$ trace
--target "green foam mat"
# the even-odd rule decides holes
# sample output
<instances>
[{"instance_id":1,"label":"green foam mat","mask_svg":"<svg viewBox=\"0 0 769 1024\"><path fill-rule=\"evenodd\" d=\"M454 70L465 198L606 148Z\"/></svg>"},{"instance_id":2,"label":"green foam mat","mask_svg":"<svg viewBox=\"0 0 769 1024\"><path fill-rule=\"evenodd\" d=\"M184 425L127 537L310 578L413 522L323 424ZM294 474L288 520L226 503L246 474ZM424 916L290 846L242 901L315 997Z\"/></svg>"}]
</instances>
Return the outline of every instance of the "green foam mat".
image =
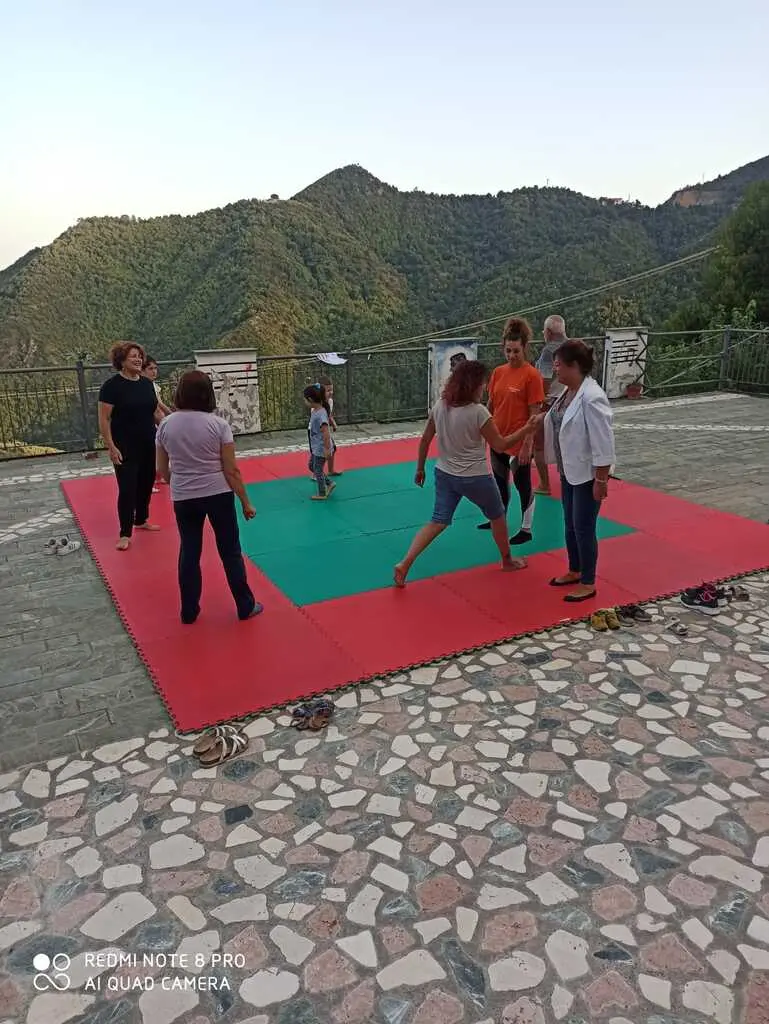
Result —
<instances>
[{"instance_id":1,"label":"green foam mat","mask_svg":"<svg viewBox=\"0 0 769 1024\"><path fill-rule=\"evenodd\" d=\"M295 605L305 605L391 586L393 566L405 553L416 530L431 519L434 495L431 466L424 489L414 486L415 462L353 470L338 478L336 490L326 503L309 500L316 489L310 476L250 484L246 489L258 513L255 520L240 523L242 550ZM495 563L499 556L490 532L476 529L483 518L476 506L465 500L460 505L453 523L416 562L408 578L416 580ZM514 554L529 555L564 547L562 508L559 501L537 495L533 542L514 549ZM631 528L601 517L598 526L599 540L635 532ZM511 537L520 527L520 511L514 490L508 517Z\"/></svg>"}]
</instances>

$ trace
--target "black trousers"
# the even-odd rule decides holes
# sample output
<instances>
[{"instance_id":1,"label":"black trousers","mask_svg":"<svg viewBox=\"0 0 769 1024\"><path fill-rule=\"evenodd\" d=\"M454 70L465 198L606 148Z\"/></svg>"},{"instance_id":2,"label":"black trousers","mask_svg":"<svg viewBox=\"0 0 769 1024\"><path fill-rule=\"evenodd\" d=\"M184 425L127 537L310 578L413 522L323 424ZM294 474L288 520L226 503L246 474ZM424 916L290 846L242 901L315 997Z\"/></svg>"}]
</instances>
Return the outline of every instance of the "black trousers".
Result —
<instances>
[{"instance_id":1,"label":"black trousers","mask_svg":"<svg viewBox=\"0 0 769 1024\"><path fill-rule=\"evenodd\" d=\"M226 492L210 496L173 502L180 539L180 547L178 573L181 601L181 619L186 624L194 622L199 614L202 589L202 575L200 565L203 541L203 532L206 519L210 521L215 537L217 548L240 619L247 619L255 607L255 598L248 584L246 571L240 545L234 493Z\"/></svg>"},{"instance_id":2,"label":"black trousers","mask_svg":"<svg viewBox=\"0 0 769 1024\"><path fill-rule=\"evenodd\" d=\"M513 482L520 499L522 517L525 517L527 511L532 504L533 493L530 462L523 465L519 464L515 457L507 454L500 454L492 449L490 453L491 468L506 511L507 510L510 498L510 476L511 462L514 463Z\"/></svg>"},{"instance_id":3,"label":"black trousers","mask_svg":"<svg viewBox=\"0 0 769 1024\"><path fill-rule=\"evenodd\" d=\"M117 445L123 458L122 464L114 467L118 485L118 499L117 506L121 537L131 537L134 525L142 525L147 522L152 491L156 474L156 451L154 438L149 440Z\"/></svg>"}]
</instances>

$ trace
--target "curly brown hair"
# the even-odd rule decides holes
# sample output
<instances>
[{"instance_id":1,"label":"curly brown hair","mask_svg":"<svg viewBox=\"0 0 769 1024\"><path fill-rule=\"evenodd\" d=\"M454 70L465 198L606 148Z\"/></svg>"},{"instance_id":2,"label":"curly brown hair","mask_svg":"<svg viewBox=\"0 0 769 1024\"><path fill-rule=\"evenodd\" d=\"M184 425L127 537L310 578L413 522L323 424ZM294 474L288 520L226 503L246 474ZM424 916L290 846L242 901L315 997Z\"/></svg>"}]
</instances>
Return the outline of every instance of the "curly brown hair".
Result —
<instances>
[{"instance_id":1,"label":"curly brown hair","mask_svg":"<svg viewBox=\"0 0 769 1024\"><path fill-rule=\"evenodd\" d=\"M122 368L130 352L135 349L139 352L142 358L142 365L145 366L146 356L145 351L142 346L135 342L131 341L120 341L115 343L111 346L109 356L111 364L115 370L120 371Z\"/></svg>"},{"instance_id":2,"label":"curly brown hair","mask_svg":"<svg viewBox=\"0 0 769 1024\"><path fill-rule=\"evenodd\" d=\"M467 405L473 402L478 389L484 384L488 377L488 370L484 364L476 360L466 360L459 363L449 377L443 389L442 397L448 406L455 407Z\"/></svg>"},{"instance_id":3,"label":"curly brown hair","mask_svg":"<svg viewBox=\"0 0 769 1024\"><path fill-rule=\"evenodd\" d=\"M533 331L527 320L519 318L511 318L507 322L504 328L502 336L502 344L509 342L520 342L525 348L533 337Z\"/></svg>"}]
</instances>

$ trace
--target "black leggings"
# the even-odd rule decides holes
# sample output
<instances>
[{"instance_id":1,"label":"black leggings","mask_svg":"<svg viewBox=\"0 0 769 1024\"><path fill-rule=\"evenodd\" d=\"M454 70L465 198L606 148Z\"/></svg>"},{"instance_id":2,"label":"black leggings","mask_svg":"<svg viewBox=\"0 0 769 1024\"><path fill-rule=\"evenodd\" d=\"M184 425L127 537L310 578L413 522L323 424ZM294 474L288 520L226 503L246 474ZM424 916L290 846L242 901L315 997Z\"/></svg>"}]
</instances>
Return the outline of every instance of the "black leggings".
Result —
<instances>
[{"instance_id":1,"label":"black leggings","mask_svg":"<svg viewBox=\"0 0 769 1024\"><path fill-rule=\"evenodd\" d=\"M189 625L196 620L200 610L200 599L202 591L202 577L200 563L203 545L203 534L206 517L211 523L218 551L240 619L248 619L255 607L255 599L247 581L247 574L240 546L238 525L233 492L229 491L211 496L174 502L174 509L180 537L180 547L178 575L181 599L181 621Z\"/></svg>"},{"instance_id":2,"label":"black leggings","mask_svg":"<svg viewBox=\"0 0 769 1024\"><path fill-rule=\"evenodd\" d=\"M123 463L114 467L118 485L118 500L117 505L120 528L120 537L131 537L134 525L141 526L147 522L152 491L156 474L156 452L154 439L129 445L118 446L123 458Z\"/></svg>"},{"instance_id":3,"label":"black leggings","mask_svg":"<svg viewBox=\"0 0 769 1024\"><path fill-rule=\"evenodd\" d=\"M531 463L520 464L514 456L498 453L492 449L490 457L492 471L506 511L510 498L510 480L511 463L514 463L513 476L513 483L519 496L523 521L526 522L526 514L532 504L533 498L533 493L531 473Z\"/></svg>"}]
</instances>

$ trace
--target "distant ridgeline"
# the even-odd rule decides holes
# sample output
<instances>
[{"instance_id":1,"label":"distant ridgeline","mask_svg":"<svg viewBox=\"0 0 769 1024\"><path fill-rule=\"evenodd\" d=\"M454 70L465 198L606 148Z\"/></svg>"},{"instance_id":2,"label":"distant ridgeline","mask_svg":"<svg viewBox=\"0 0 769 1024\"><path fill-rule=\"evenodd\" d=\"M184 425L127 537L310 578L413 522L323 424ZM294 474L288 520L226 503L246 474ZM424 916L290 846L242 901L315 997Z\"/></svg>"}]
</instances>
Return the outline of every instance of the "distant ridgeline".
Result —
<instances>
[{"instance_id":1,"label":"distant ridgeline","mask_svg":"<svg viewBox=\"0 0 769 1024\"><path fill-rule=\"evenodd\" d=\"M333 172L288 201L244 201L191 216L90 218L81 221L47 247L35 249L0 274L0 368L72 362L81 354L100 361L113 338L135 338L160 358L185 358L196 348L253 347L261 354L350 349L448 327L586 289L662 264L708 245L715 230L752 181L769 179L768 157L707 184L684 189L658 208L589 198L562 188L527 188L480 197L398 192L355 165ZM701 269L695 265L635 287L607 312L604 298L566 309L572 334L593 334L621 309L635 322L657 325L694 291ZM499 326L493 325L486 336L499 337Z\"/></svg>"}]
</instances>

